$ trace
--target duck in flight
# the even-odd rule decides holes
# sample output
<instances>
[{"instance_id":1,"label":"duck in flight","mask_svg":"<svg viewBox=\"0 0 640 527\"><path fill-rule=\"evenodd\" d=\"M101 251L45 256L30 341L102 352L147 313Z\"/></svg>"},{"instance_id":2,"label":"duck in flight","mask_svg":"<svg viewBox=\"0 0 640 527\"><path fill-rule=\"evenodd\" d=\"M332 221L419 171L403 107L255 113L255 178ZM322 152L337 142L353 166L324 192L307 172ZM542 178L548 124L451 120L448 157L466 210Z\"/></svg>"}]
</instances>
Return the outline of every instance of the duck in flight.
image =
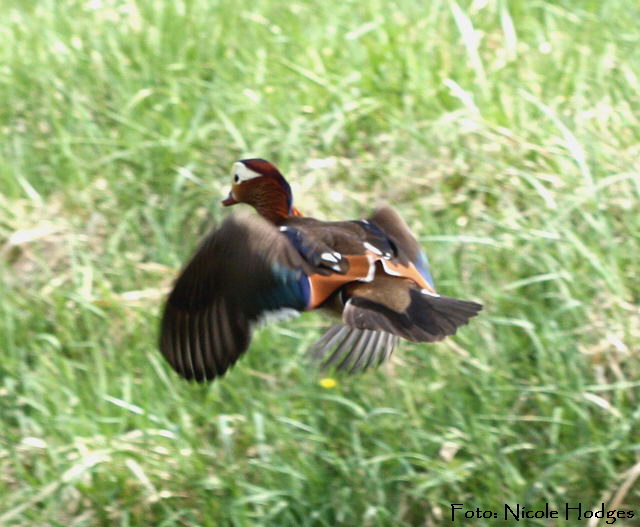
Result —
<instances>
[{"instance_id":1,"label":"duck in flight","mask_svg":"<svg viewBox=\"0 0 640 527\"><path fill-rule=\"evenodd\" d=\"M253 327L261 321L284 313L300 312L323 308L336 314L339 320L311 347L310 354L323 365L351 372L361 371L384 362L392 353L400 338L415 342L435 342L453 334L483 307L478 303L439 295L436 291L425 254L398 213L386 206L379 208L366 220L327 222L303 216L294 205L290 186L276 167L264 159L245 159L233 164L231 192L222 205L249 204L257 211L257 215L233 214L204 239L177 279L166 303L161 323L160 350L172 367L185 379L207 382L223 375L249 347Z\"/></svg>"}]
</instances>

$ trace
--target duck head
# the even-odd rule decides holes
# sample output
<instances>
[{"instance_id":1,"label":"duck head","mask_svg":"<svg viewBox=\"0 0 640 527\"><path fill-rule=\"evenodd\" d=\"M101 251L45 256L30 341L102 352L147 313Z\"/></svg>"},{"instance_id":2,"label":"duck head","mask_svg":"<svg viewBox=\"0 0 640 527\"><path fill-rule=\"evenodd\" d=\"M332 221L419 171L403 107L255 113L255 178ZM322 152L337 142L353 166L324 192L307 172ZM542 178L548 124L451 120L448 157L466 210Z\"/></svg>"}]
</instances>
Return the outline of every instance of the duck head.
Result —
<instances>
[{"instance_id":1,"label":"duck head","mask_svg":"<svg viewBox=\"0 0 640 527\"><path fill-rule=\"evenodd\" d=\"M293 199L290 186L283 176L273 164L263 159L245 159L234 163L232 170L232 185L228 197L221 202L225 206L230 206L239 203L245 203L254 207L260 215L275 224L279 224L287 218L293 215L301 215L293 205Z\"/></svg>"}]
</instances>

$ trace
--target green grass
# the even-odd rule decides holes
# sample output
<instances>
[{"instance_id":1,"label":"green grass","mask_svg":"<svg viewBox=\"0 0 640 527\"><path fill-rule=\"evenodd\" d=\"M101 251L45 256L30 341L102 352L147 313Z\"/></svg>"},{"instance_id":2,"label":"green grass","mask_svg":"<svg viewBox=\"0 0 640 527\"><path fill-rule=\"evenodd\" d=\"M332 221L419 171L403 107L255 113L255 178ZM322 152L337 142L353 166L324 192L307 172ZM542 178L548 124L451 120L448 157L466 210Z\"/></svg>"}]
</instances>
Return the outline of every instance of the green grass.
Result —
<instances>
[{"instance_id":1,"label":"green grass","mask_svg":"<svg viewBox=\"0 0 640 527\"><path fill-rule=\"evenodd\" d=\"M632 526L640 515L640 323L640 162L640 5L623 0L543 1L294 1L55 1L4 2L0 7L0 404L0 525L218 526L289 525L435 526L450 523L451 503L502 511L505 503L563 509L565 502L635 511L635 519L615 523ZM390 203L402 212L428 253L440 292L484 302L486 310L456 337L438 345L403 345L389 368L338 381L337 388L322 388L303 355L327 322L311 314L257 333L250 351L224 379L204 387L180 381L156 351L158 315L167 286L202 234L225 214L218 202L228 187L230 163L248 155L276 161L293 184L297 206L309 215L330 219L364 217L379 201ZM523 525L593 525L561 520L530 520ZM455 521L470 526L483 520Z\"/></svg>"}]
</instances>

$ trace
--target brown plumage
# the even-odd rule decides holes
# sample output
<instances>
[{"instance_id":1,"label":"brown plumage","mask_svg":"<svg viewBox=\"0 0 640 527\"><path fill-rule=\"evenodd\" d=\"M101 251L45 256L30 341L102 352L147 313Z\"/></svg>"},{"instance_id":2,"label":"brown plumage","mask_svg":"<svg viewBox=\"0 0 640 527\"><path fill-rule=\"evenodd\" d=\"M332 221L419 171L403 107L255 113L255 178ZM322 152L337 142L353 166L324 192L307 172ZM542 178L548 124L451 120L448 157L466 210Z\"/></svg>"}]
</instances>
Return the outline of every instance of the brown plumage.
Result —
<instances>
[{"instance_id":1,"label":"brown plumage","mask_svg":"<svg viewBox=\"0 0 640 527\"><path fill-rule=\"evenodd\" d=\"M415 342L434 342L453 334L483 307L479 304L436 294L425 256L401 217L389 207L378 208L367 221L324 222L303 216L293 207L290 187L278 170L266 160L243 160L234 165L232 190L222 204L226 206L242 202L253 205L259 216L232 215L204 240L177 280L167 302L161 324L160 349L174 369L185 378L201 381L221 376L248 347L253 326L266 317L286 311L300 311L321 308L332 311L341 318L341 323L332 326L310 351L311 356L324 365L351 372L360 371L381 363L391 355L400 337Z\"/></svg>"}]
</instances>

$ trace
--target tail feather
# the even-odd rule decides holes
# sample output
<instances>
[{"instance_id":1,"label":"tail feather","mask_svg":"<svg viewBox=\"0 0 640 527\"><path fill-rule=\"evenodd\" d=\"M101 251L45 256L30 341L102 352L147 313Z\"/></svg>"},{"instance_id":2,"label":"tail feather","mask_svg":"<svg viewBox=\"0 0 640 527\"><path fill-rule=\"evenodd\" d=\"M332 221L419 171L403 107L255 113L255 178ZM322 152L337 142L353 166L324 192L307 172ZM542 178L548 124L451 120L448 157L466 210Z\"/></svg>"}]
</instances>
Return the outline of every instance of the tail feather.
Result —
<instances>
[{"instance_id":1,"label":"tail feather","mask_svg":"<svg viewBox=\"0 0 640 527\"><path fill-rule=\"evenodd\" d=\"M350 326L361 329L381 329L387 332L414 342L432 342L441 340L446 337L455 334L459 327L468 323L469 319L477 314L482 309L482 305L469 301L453 298L422 293L418 288L411 288L409 292L409 300L402 311L395 309L384 304L379 299L375 300L355 294L347 301L343 314L343 322Z\"/></svg>"}]
</instances>

